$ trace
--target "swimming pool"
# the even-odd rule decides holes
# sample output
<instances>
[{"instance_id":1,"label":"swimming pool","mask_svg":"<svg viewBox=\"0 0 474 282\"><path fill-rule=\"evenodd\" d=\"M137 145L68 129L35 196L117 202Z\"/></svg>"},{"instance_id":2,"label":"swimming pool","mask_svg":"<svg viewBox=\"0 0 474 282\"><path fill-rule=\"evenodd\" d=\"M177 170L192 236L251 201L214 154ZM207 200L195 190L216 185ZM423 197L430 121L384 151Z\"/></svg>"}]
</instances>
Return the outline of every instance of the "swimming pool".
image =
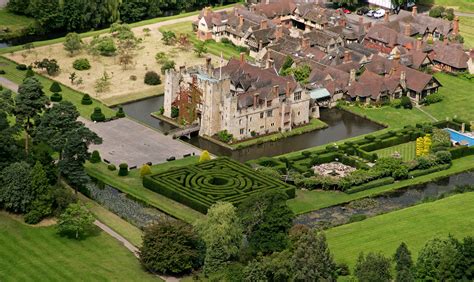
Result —
<instances>
[{"instance_id":1,"label":"swimming pool","mask_svg":"<svg viewBox=\"0 0 474 282\"><path fill-rule=\"evenodd\" d=\"M474 138L449 128L445 129L450 133L451 140L455 141L456 142L466 141L468 144L468 146L474 146Z\"/></svg>"}]
</instances>

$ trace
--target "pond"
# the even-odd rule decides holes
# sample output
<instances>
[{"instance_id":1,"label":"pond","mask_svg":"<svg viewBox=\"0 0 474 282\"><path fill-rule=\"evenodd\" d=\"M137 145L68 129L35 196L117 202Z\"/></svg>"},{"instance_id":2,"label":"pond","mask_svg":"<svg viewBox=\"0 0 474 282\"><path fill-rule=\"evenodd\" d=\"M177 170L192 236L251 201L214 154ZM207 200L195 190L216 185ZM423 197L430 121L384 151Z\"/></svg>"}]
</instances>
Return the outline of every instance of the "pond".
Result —
<instances>
[{"instance_id":1,"label":"pond","mask_svg":"<svg viewBox=\"0 0 474 282\"><path fill-rule=\"evenodd\" d=\"M328 227L340 225L350 222L351 217L359 215L369 217L415 205L421 202L436 199L442 195L454 191L457 185L470 185L474 184L474 172L466 172L425 184L412 186L400 189L377 196L360 200L356 200L346 204L329 207L301 215L295 219L295 223L308 225L314 227Z\"/></svg>"},{"instance_id":2,"label":"pond","mask_svg":"<svg viewBox=\"0 0 474 282\"><path fill-rule=\"evenodd\" d=\"M382 129L383 127L371 121L348 112L337 109L321 109L321 120L328 124L328 128L323 129L275 141L253 146L243 149L233 151L202 138L198 136L194 136L190 139L184 138L183 140L198 147L220 156L229 156L237 160L242 162L264 156L274 156L326 144L332 142L373 132ZM148 125L163 132L169 131L175 127L161 121L150 116L150 113L158 111L163 104L164 96L159 96L123 105L124 110L127 115Z\"/></svg>"}]
</instances>

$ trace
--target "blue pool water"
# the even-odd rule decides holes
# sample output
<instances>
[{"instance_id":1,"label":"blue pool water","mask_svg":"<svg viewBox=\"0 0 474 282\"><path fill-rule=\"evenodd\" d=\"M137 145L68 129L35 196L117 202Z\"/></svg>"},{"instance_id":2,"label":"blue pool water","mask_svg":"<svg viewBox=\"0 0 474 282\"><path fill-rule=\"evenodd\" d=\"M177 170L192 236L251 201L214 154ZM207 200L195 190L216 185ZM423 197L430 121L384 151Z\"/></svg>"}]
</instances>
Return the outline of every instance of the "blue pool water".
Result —
<instances>
[{"instance_id":1,"label":"blue pool water","mask_svg":"<svg viewBox=\"0 0 474 282\"><path fill-rule=\"evenodd\" d=\"M468 142L468 146L474 146L474 138L461 133L451 129L448 128L445 130L449 131L451 139L457 142L465 141Z\"/></svg>"}]
</instances>

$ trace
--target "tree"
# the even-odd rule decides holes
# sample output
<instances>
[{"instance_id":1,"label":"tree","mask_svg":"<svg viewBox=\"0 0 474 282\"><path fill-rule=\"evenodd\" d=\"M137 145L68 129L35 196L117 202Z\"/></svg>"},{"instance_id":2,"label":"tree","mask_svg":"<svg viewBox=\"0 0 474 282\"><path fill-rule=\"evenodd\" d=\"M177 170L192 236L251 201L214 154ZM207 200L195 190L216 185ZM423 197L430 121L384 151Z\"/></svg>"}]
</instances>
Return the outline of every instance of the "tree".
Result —
<instances>
[{"instance_id":1,"label":"tree","mask_svg":"<svg viewBox=\"0 0 474 282\"><path fill-rule=\"evenodd\" d=\"M189 47L190 43L189 39L187 34L181 33L180 35L179 33L178 41L179 47L182 49L187 49Z\"/></svg>"},{"instance_id":2,"label":"tree","mask_svg":"<svg viewBox=\"0 0 474 282\"><path fill-rule=\"evenodd\" d=\"M77 240L93 227L94 218L88 209L83 206L79 204L70 204L63 213L59 216L57 226L57 230L59 234L71 236L72 234Z\"/></svg>"},{"instance_id":3,"label":"tree","mask_svg":"<svg viewBox=\"0 0 474 282\"><path fill-rule=\"evenodd\" d=\"M462 273L464 273L463 279L469 281L473 281L474 279L474 237L472 236L468 236L463 239L461 250L463 257L460 265L462 269Z\"/></svg>"},{"instance_id":4,"label":"tree","mask_svg":"<svg viewBox=\"0 0 474 282\"><path fill-rule=\"evenodd\" d=\"M167 45L173 45L175 43L176 39L176 34L172 31L165 31L163 32L162 33L162 41Z\"/></svg>"},{"instance_id":5,"label":"tree","mask_svg":"<svg viewBox=\"0 0 474 282\"><path fill-rule=\"evenodd\" d=\"M354 273L359 281L370 282L378 282L391 281L390 264L390 260L382 255L381 253L374 253L370 252L365 257L363 253L360 253L356 263Z\"/></svg>"},{"instance_id":6,"label":"tree","mask_svg":"<svg viewBox=\"0 0 474 282\"><path fill-rule=\"evenodd\" d=\"M291 73L291 69L294 62L294 61L291 56L287 56L280 70L280 75L285 76L290 74Z\"/></svg>"},{"instance_id":7,"label":"tree","mask_svg":"<svg viewBox=\"0 0 474 282\"><path fill-rule=\"evenodd\" d=\"M35 224L41 221L45 217L52 213L52 205L53 201L52 194L52 190L47 177L44 169L41 163L37 162L31 171L31 181L30 185L32 194L34 198L28 210L28 212L25 216L25 222L31 224Z\"/></svg>"},{"instance_id":8,"label":"tree","mask_svg":"<svg viewBox=\"0 0 474 282\"><path fill-rule=\"evenodd\" d=\"M172 69L176 68L175 67L175 62L172 60L168 60L164 62L161 68L161 73L164 74L165 74L167 70Z\"/></svg>"},{"instance_id":9,"label":"tree","mask_svg":"<svg viewBox=\"0 0 474 282\"><path fill-rule=\"evenodd\" d=\"M204 242L206 247L206 253L204 261L204 273L213 273L218 271L230 261L237 257L242 241L242 228L237 216L235 207L230 203L218 202L209 208L206 218L197 222L195 226L197 231Z\"/></svg>"},{"instance_id":10,"label":"tree","mask_svg":"<svg viewBox=\"0 0 474 282\"><path fill-rule=\"evenodd\" d=\"M405 109L412 109L413 107L411 100L408 96L402 96L401 99L401 106Z\"/></svg>"},{"instance_id":11,"label":"tree","mask_svg":"<svg viewBox=\"0 0 474 282\"><path fill-rule=\"evenodd\" d=\"M35 68L46 70L47 74L51 76L52 76L58 73L60 69L59 64L58 66L57 60L53 59L46 59L46 58L41 61L38 61L34 62Z\"/></svg>"},{"instance_id":12,"label":"tree","mask_svg":"<svg viewBox=\"0 0 474 282\"><path fill-rule=\"evenodd\" d=\"M250 246L254 253L272 254L270 253L284 250L288 244L288 232L293 224L294 214L285 203L288 197L284 191L272 190L250 196L239 205L239 215Z\"/></svg>"},{"instance_id":13,"label":"tree","mask_svg":"<svg viewBox=\"0 0 474 282\"><path fill-rule=\"evenodd\" d=\"M34 198L30 184L31 183L30 166L25 162L20 162L18 163L14 163L5 168L0 175L0 206L3 206L7 210L17 213L26 213L29 209L31 203L33 202Z\"/></svg>"},{"instance_id":14,"label":"tree","mask_svg":"<svg viewBox=\"0 0 474 282\"><path fill-rule=\"evenodd\" d=\"M396 281L402 282L407 281L414 281L413 272L413 263L410 252L406 244L402 242L395 252L394 256L394 260L396 263Z\"/></svg>"},{"instance_id":15,"label":"tree","mask_svg":"<svg viewBox=\"0 0 474 282\"><path fill-rule=\"evenodd\" d=\"M208 151L206 150L204 150L201 154L199 158L199 163L200 163L211 160L211 158Z\"/></svg>"},{"instance_id":16,"label":"tree","mask_svg":"<svg viewBox=\"0 0 474 282\"><path fill-rule=\"evenodd\" d=\"M152 173L151 170L150 166L148 164L144 164L140 169L140 175L142 178L147 175L150 175Z\"/></svg>"},{"instance_id":17,"label":"tree","mask_svg":"<svg viewBox=\"0 0 474 282\"><path fill-rule=\"evenodd\" d=\"M50 87L50 89L49 90L54 93L57 93L62 92L62 89L58 82L54 81Z\"/></svg>"},{"instance_id":18,"label":"tree","mask_svg":"<svg viewBox=\"0 0 474 282\"><path fill-rule=\"evenodd\" d=\"M294 281L337 281L337 267L331 255L324 235L316 233L316 230L310 229L306 227L303 227L292 236L293 244L291 248L292 254L290 261L291 265L291 270Z\"/></svg>"},{"instance_id":19,"label":"tree","mask_svg":"<svg viewBox=\"0 0 474 282\"><path fill-rule=\"evenodd\" d=\"M19 87L17 96L15 96L15 106L14 113L16 117L16 121L18 125L22 126L25 131L25 150L28 155L29 151L29 138L35 126L34 120L39 119L40 115L44 110L48 101L48 99L43 92L41 83L35 77L25 78L23 83Z\"/></svg>"},{"instance_id":20,"label":"tree","mask_svg":"<svg viewBox=\"0 0 474 282\"><path fill-rule=\"evenodd\" d=\"M82 47L82 41L79 35L78 34L73 32L74 33L68 33L65 38L65 40L63 44L65 50L69 52L71 57L73 56L75 52L80 51Z\"/></svg>"},{"instance_id":21,"label":"tree","mask_svg":"<svg viewBox=\"0 0 474 282\"><path fill-rule=\"evenodd\" d=\"M140 250L140 261L144 267L150 271L165 274L179 274L188 273L202 264L203 251L202 244L199 238L190 225L177 220L175 221L164 221L151 225L145 229L142 246Z\"/></svg>"},{"instance_id":22,"label":"tree","mask_svg":"<svg viewBox=\"0 0 474 282\"><path fill-rule=\"evenodd\" d=\"M203 54L207 52L207 50L206 43L203 41L199 41L194 44L194 51L198 57L202 57Z\"/></svg>"},{"instance_id":23,"label":"tree","mask_svg":"<svg viewBox=\"0 0 474 282\"><path fill-rule=\"evenodd\" d=\"M302 65L304 66L300 66L293 69L293 74L296 81L306 83L312 70L311 71L311 67L308 65Z\"/></svg>"},{"instance_id":24,"label":"tree","mask_svg":"<svg viewBox=\"0 0 474 282\"><path fill-rule=\"evenodd\" d=\"M8 89L0 90L0 171L5 167L17 160L19 155L16 137L19 131L19 126L10 124L8 116L12 114L15 106L12 92Z\"/></svg>"}]
</instances>

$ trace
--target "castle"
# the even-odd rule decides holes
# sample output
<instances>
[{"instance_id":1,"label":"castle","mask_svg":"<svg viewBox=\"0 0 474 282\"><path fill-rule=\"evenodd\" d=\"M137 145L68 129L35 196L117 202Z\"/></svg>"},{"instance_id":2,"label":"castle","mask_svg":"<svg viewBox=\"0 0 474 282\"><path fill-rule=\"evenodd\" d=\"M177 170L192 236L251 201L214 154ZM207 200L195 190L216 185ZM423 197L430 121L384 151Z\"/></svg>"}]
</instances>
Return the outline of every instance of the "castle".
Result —
<instances>
[{"instance_id":1,"label":"castle","mask_svg":"<svg viewBox=\"0 0 474 282\"><path fill-rule=\"evenodd\" d=\"M272 66L264 69L250 64L245 60L245 54L241 54L240 59L232 59L224 66L213 68L210 57L204 66L200 66L188 68L182 67L178 70L171 69L166 72L164 107L164 116L170 118L176 118L180 124L200 124L199 135L212 137L224 131L232 135L235 140L241 140L272 133L288 131L297 126L307 124L311 118L319 118L319 107L311 102L311 98L302 86L292 76L280 76Z\"/></svg>"}]
</instances>

